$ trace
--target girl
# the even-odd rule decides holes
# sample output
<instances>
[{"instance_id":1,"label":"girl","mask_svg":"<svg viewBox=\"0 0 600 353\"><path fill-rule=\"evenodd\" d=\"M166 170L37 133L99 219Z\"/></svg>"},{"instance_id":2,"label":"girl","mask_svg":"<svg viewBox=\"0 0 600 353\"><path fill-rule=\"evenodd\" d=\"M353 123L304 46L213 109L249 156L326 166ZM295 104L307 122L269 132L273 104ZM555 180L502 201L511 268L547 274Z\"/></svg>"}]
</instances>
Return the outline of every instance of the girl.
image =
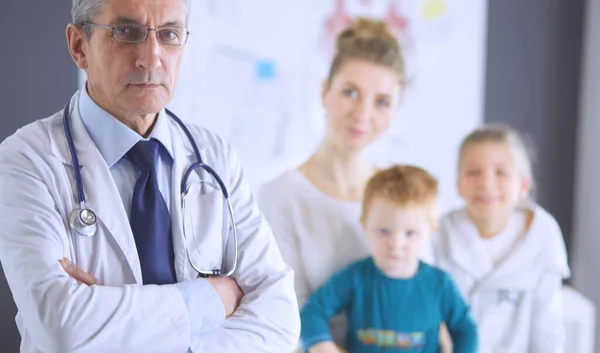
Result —
<instances>
[{"instance_id":1,"label":"girl","mask_svg":"<svg viewBox=\"0 0 600 353\"><path fill-rule=\"evenodd\" d=\"M466 204L465 208L451 212L442 218L438 234L433 236L433 249L436 265L450 273L454 278L465 299L470 303L473 316L478 326L480 353L538 353L561 352L564 339L561 310L561 296L562 280L569 276L565 246L559 226L552 216L529 198L533 183L532 168L524 141L516 131L502 126L484 126L467 136L460 147L458 189Z\"/></svg>"}]
</instances>

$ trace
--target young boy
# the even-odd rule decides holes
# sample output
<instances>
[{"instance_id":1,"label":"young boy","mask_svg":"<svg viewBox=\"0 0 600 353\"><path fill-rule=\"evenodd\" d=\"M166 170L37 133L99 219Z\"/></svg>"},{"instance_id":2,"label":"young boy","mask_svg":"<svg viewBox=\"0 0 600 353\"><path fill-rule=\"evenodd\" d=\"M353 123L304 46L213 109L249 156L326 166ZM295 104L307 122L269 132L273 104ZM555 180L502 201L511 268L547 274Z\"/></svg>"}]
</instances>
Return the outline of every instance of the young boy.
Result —
<instances>
[{"instance_id":1,"label":"young boy","mask_svg":"<svg viewBox=\"0 0 600 353\"><path fill-rule=\"evenodd\" d=\"M331 353L344 352L333 343L328 326L328 319L345 310L348 316L349 328L346 347L350 353L393 352L439 352L439 329L441 323L445 323L452 338L454 353L473 353L477 351L477 337L476 328L467 307L450 276L442 271L419 261L419 254L428 237L436 226L435 205L438 191L436 179L423 169L411 166L395 166L375 174L367 184L364 195L361 223L371 251L372 257L356 262L334 276L311 296L301 311L301 337L304 348L311 353L327 352Z\"/></svg>"}]
</instances>

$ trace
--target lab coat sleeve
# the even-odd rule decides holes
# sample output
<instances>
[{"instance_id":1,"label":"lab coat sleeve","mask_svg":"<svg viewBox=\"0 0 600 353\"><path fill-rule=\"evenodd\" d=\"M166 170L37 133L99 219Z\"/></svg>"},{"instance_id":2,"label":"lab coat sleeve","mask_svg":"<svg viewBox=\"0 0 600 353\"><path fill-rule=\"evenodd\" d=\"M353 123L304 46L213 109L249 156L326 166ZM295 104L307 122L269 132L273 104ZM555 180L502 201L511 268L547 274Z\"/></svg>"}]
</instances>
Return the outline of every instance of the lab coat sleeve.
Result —
<instances>
[{"instance_id":1,"label":"lab coat sleeve","mask_svg":"<svg viewBox=\"0 0 600 353\"><path fill-rule=\"evenodd\" d=\"M279 185L272 187L269 185L260 190L258 197L260 209L264 214L270 226L284 261L294 270L294 285L298 306L302 307L311 293L298 241L298 236L294 229L290 199L291 198L287 190L282 190Z\"/></svg>"},{"instance_id":2,"label":"lab coat sleeve","mask_svg":"<svg viewBox=\"0 0 600 353\"><path fill-rule=\"evenodd\" d=\"M42 352L167 352L180 353L186 350L190 343L188 318L185 304L177 288L173 286L149 286L129 285L117 287L79 285L65 273L58 260L64 256L65 243L68 239L66 221L59 212L49 190L55 186L44 181L50 178L61 178L46 165L35 167L44 163L41 158L25 154L21 149L12 148L5 142L0 148L0 260L22 320L23 326L35 346Z\"/></svg>"},{"instance_id":3,"label":"lab coat sleeve","mask_svg":"<svg viewBox=\"0 0 600 353\"><path fill-rule=\"evenodd\" d=\"M233 276L244 293L241 303L233 315L226 319L222 327L198 336L192 343L191 350L195 353L213 353L232 352L259 353L274 352L281 353L292 352L297 345L300 329L299 312L294 292L293 271L284 263L269 226L258 209L249 185L246 181L237 154L228 146L226 156L227 170L221 175L227 175L232 204L235 213L239 242L238 266Z\"/></svg>"},{"instance_id":4,"label":"lab coat sleeve","mask_svg":"<svg viewBox=\"0 0 600 353\"><path fill-rule=\"evenodd\" d=\"M533 315L531 343L529 352L534 353L560 353L564 352L565 335L565 329L563 324L562 309L562 277L557 273L550 272L543 275L536 289L533 306Z\"/></svg>"}]
</instances>

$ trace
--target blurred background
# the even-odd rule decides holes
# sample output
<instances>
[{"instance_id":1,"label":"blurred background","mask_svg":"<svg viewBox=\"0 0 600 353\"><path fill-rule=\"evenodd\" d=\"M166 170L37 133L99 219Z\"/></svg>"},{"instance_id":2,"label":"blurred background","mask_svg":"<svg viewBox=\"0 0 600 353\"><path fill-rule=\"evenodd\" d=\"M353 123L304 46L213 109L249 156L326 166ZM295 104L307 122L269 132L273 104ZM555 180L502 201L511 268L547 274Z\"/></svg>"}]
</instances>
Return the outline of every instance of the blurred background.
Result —
<instances>
[{"instance_id":1,"label":"blurred background","mask_svg":"<svg viewBox=\"0 0 600 353\"><path fill-rule=\"evenodd\" d=\"M592 303L600 304L600 206L600 77L600 0L514 0L494 1L472 0L317 0L290 1L262 0L193 0L189 38L177 93L169 107L186 121L202 125L221 134L238 149L248 178L255 189L285 169L292 168L307 158L321 138L325 124L319 95L334 48L334 37L358 15L384 18L396 31L406 54L410 81L391 129L368 153L374 162L383 166L395 162L418 164L430 170L441 182L440 212L446 211L460 203L455 190L457 147L464 135L482 122L506 122L529 136L535 147L535 171L538 202L555 216L561 226L569 253L572 276L567 284L588 299L575 295L569 305L569 352L596 352L591 346L597 332ZM0 6L0 29L4 42L0 56L1 90L0 142L25 124L58 112L86 79L70 58L65 41L65 29L70 20L71 1L35 1L3 0ZM17 353L20 340L14 321L16 309L3 275L0 281L0 351Z\"/></svg>"}]
</instances>

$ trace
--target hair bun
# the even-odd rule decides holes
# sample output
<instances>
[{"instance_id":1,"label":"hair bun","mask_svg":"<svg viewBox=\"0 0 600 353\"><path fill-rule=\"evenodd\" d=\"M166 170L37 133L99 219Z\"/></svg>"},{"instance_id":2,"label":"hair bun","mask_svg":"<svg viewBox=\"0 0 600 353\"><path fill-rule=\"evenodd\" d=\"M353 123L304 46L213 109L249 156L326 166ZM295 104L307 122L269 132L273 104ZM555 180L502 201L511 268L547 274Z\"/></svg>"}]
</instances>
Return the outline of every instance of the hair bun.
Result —
<instances>
[{"instance_id":1,"label":"hair bun","mask_svg":"<svg viewBox=\"0 0 600 353\"><path fill-rule=\"evenodd\" d=\"M338 36L336 43L337 52L340 53L351 51L358 46L362 46L366 43L373 42L377 42L394 50L400 53L400 48L397 37L389 25L385 21L378 19L359 17L354 20L351 25Z\"/></svg>"}]
</instances>

